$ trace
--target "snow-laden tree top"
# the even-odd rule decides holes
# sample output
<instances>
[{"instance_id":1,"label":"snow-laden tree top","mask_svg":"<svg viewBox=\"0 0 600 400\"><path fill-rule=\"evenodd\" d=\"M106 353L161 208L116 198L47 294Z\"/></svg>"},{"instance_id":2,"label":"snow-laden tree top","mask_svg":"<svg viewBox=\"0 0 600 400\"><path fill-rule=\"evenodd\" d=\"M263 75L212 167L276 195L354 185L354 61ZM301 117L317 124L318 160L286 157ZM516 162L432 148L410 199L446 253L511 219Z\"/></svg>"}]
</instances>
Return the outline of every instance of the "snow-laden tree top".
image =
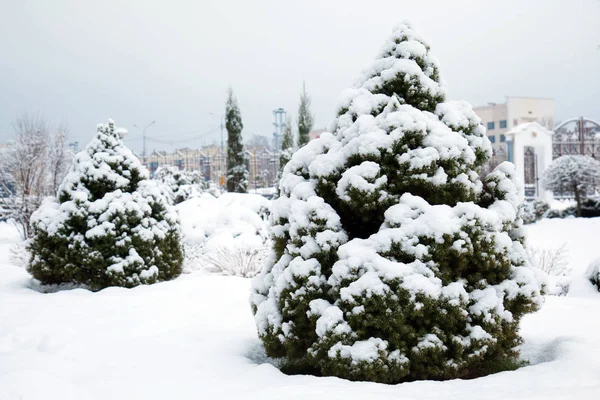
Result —
<instances>
[{"instance_id":1,"label":"snow-laden tree top","mask_svg":"<svg viewBox=\"0 0 600 400\"><path fill-rule=\"evenodd\" d=\"M91 201L102 198L105 194L120 189L125 192L133 192L141 180L149 179L149 174L132 151L123 144L122 137L126 131L115 127L114 121L109 120L107 124L98 124L97 133L93 140L86 146L85 150L76 154L71 169L59 189L58 197L61 202L70 199L74 191L86 193Z\"/></svg>"},{"instance_id":2,"label":"snow-laden tree top","mask_svg":"<svg viewBox=\"0 0 600 400\"><path fill-rule=\"evenodd\" d=\"M398 26L381 49L376 60L369 69L365 70L355 87L365 89L374 94L384 94L388 96L397 95L401 104L409 104L419 109L433 112L437 104L445 100L446 92L440 79L438 60L429 53L429 46L423 38L411 29L407 23Z\"/></svg>"}]
</instances>

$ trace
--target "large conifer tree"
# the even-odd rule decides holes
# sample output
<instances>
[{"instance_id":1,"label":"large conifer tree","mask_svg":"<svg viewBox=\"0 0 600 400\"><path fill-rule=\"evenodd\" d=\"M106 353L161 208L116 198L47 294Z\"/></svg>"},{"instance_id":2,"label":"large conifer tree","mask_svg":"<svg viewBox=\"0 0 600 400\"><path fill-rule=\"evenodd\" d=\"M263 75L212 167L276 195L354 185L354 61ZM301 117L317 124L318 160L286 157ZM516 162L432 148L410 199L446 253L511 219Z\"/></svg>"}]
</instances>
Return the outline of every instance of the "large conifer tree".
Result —
<instances>
[{"instance_id":1,"label":"large conifer tree","mask_svg":"<svg viewBox=\"0 0 600 400\"><path fill-rule=\"evenodd\" d=\"M240 111L231 87L228 92L228 96L226 104L225 117L225 123L228 134L227 161L227 192L233 192L246 193L247 189L249 175L246 163L246 156L244 150L242 135L243 124Z\"/></svg>"},{"instance_id":2,"label":"large conifer tree","mask_svg":"<svg viewBox=\"0 0 600 400\"><path fill-rule=\"evenodd\" d=\"M32 216L33 237L29 246L31 257L28 270L36 279L45 284L79 283L96 290L111 286L122 286L129 287L172 279L180 274L183 258L178 217L169 200L168 193L155 181L149 180L148 172L128 148L124 146L121 136L123 132L115 128L114 121L98 126L97 135L82 152L76 154L69 172L58 190L58 198L47 198L38 211Z\"/></svg>"},{"instance_id":3,"label":"large conifer tree","mask_svg":"<svg viewBox=\"0 0 600 400\"><path fill-rule=\"evenodd\" d=\"M337 115L328 132L297 151L286 166L280 184L280 197L273 203L272 226L275 256L253 283L252 303L259 335L269 356L279 358L286 370L338 376L343 378L393 383L418 379L443 379L478 376L516 361L519 321L523 314L536 309L541 302L540 289L527 260L519 213L521 201L512 164L504 162L482 181L477 173L491 154L491 146L479 119L466 102L446 102L436 59L430 54L428 45L409 27L403 24L395 31L357 85L342 94Z\"/></svg>"}]
</instances>

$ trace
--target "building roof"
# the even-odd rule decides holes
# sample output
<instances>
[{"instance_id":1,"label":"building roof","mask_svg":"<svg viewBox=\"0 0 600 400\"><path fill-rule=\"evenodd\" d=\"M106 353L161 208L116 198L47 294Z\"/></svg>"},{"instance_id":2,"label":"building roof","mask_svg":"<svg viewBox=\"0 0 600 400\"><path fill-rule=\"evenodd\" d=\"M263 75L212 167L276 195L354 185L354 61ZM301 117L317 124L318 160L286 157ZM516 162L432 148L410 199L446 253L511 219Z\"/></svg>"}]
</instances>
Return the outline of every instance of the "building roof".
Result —
<instances>
[{"instance_id":1,"label":"building roof","mask_svg":"<svg viewBox=\"0 0 600 400\"><path fill-rule=\"evenodd\" d=\"M533 131L546 134L551 136L555 133L547 129L538 123L536 122L527 122L529 123L524 123L517 125L519 126L514 127L504 134L509 135L517 135Z\"/></svg>"}]
</instances>

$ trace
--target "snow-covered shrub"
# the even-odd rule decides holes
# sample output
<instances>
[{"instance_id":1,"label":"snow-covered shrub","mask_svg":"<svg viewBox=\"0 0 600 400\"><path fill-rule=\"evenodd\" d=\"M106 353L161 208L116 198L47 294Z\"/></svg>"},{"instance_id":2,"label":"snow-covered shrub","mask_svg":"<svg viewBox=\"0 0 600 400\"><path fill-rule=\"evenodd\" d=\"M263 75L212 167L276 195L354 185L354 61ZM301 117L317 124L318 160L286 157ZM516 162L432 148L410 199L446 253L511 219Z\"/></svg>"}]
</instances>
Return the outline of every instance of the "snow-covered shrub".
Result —
<instances>
[{"instance_id":1,"label":"snow-covered shrub","mask_svg":"<svg viewBox=\"0 0 600 400\"><path fill-rule=\"evenodd\" d=\"M259 333L269 356L280 359L285 370L389 383L420 379L443 379L478 376L510 364L517 365L518 325L522 315L538 308L542 301L539 284L525 252L520 210L522 199L516 186L514 165L502 163L482 181L477 171L491 155L491 146L480 120L466 102L446 102L437 64L424 41L409 27L404 24L394 31L375 62L356 85L343 93L330 131L297 151L286 166L279 187L281 195L272 205L272 229L275 257L254 281L251 302Z\"/></svg>"},{"instance_id":2,"label":"snow-covered shrub","mask_svg":"<svg viewBox=\"0 0 600 400\"><path fill-rule=\"evenodd\" d=\"M544 217L544 215L550 208L549 204L541 200L535 200L530 202L526 202L523 204L522 217L524 224L529 224L534 223L538 221Z\"/></svg>"},{"instance_id":3,"label":"snow-covered shrub","mask_svg":"<svg viewBox=\"0 0 600 400\"><path fill-rule=\"evenodd\" d=\"M196 270L201 269L204 265L204 259L206 251L204 243L195 243L186 241L184 236L184 241L183 245L184 253L184 258L182 266L182 273L191 273Z\"/></svg>"},{"instance_id":4,"label":"snow-covered shrub","mask_svg":"<svg viewBox=\"0 0 600 400\"><path fill-rule=\"evenodd\" d=\"M558 276L562 276L567 275L570 271L568 260L568 255L567 244L563 243L562 245L556 248L548 249L549 248L528 247L528 252L532 265L540 269L549 275Z\"/></svg>"},{"instance_id":5,"label":"snow-covered shrub","mask_svg":"<svg viewBox=\"0 0 600 400\"><path fill-rule=\"evenodd\" d=\"M566 207L568 208L560 209L551 209L546 212L545 217L546 218L551 219L556 218L560 218L575 217L576 212L576 208L574 207Z\"/></svg>"},{"instance_id":6,"label":"snow-covered shrub","mask_svg":"<svg viewBox=\"0 0 600 400\"><path fill-rule=\"evenodd\" d=\"M27 241L22 241L12 245L10 248L10 254L9 259L11 263L16 266L25 268L28 264L30 257L29 252L27 248Z\"/></svg>"},{"instance_id":7,"label":"snow-covered shrub","mask_svg":"<svg viewBox=\"0 0 600 400\"><path fill-rule=\"evenodd\" d=\"M587 277L593 285L597 287L598 291L600 291L600 258L599 258L597 259L596 259L591 263L586 271L586 275Z\"/></svg>"},{"instance_id":8,"label":"snow-covered shrub","mask_svg":"<svg viewBox=\"0 0 600 400\"><path fill-rule=\"evenodd\" d=\"M540 280L544 288L545 294L560 296L566 295L569 291L571 280L570 274L571 270L569 266L567 244L563 243L560 247L550 248L528 247L527 250L532 266L538 268L544 276Z\"/></svg>"},{"instance_id":9,"label":"snow-covered shrub","mask_svg":"<svg viewBox=\"0 0 600 400\"><path fill-rule=\"evenodd\" d=\"M232 247L228 246L219 247L206 254L205 261L208 265L208 270L214 272L229 276L253 277L257 275L263 263L267 257L270 251L268 247L263 247L257 248L253 246L248 246L241 243L235 243Z\"/></svg>"},{"instance_id":10,"label":"snow-covered shrub","mask_svg":"<svg viewBox=\"0 0 600 400\"><path fill-rule=\"evenodd\" d=\"M185 258L185 271L204 270L215 272L231 273L220 267L214 268L208 257L212 254L227 252L229 256L233 257L240 254L237 250L244 248L252 253L263 254L266 248L270 248L270 240L268 232L268 220L270 205L270 201L260 195L233 193L224 193L218 198L205 194L199 197L190 199L176 206L181 217L184 236ZM247 275L247 273L239 273L235 275Z\"/></svg>"},{"instance_id":11,"label":"snow-covered shrub","mask_svg":"<svg viewBox=\"0 0 600 400\"><path fill-rule=\"evenodd\" d=\"M99 125L96 137L89 143L85 150L76 155L69 172L59 188L58 198L47 198L31 219L34 235L29 246L31 257L28 267L29 272L43 284L79 283L96 290L111 286L132 287L141 284L149 284L174 278L180 274L183 256L180 241L180 231L177 213L171 205L166 190L155 181L149 179L148 172L122 141L123 132L115 128L114 121L104 125Z\"/></svg>"},{"instance_id":12,"label":"snow-covered shrub","mask_svg":"<svg viewBox=\"0 0 600 400\"><path fill-rule=\"evenodd\" d=\"M153 175L153 179L162 183L168 190L174 204L178 204L190 198L198 196L204 192L208 192L218 196L214 191L215 187L208 182L204 180L200 171L194 171L180 170L178 167L166 165L158 168Z\"/></svg>"}]
</instances>

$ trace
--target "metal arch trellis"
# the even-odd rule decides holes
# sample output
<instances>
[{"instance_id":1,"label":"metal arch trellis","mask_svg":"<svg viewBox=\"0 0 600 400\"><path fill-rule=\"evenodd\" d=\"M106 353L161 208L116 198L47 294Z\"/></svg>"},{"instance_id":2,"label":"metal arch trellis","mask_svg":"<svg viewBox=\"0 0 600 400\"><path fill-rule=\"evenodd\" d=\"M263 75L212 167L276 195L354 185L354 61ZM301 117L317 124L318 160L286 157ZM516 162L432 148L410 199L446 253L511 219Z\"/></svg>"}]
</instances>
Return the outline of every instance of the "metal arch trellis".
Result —
<instances>
[{"instance_id":1,"label":"metal arch trellis","mask_svg":"<svg viewBox=\"0 0 600 400\"><path fill-rule=\"evenodd\" d=\"M564 155L586 155L600 160L600 154L597 153L600 151L600 123L585 117L580 117L567 120L556 126L553 138L553 159L557 158Z\"/></svg>"}]
</instances>

